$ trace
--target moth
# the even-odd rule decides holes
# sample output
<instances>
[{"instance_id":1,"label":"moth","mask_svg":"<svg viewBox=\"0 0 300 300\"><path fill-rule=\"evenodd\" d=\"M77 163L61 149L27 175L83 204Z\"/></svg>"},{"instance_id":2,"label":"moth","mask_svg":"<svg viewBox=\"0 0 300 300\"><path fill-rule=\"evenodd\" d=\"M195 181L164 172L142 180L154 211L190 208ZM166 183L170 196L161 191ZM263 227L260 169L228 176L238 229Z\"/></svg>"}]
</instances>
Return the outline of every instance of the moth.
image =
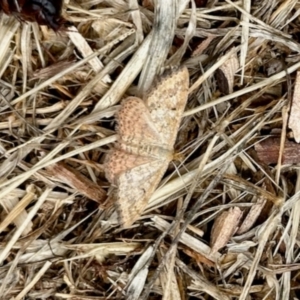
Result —
<instances>
[{"instance_id":1,"label":"moth","mask_svg":"<svg viewBox=\"0 0 300 300\"><path fill-rule=\"evenodd\" d=\"M37 22L40 25L45 25L52 29L56 31L60 30L65 21L61 14L62 8L63 0L0 0L0 11L3 11L5 14L14 16L16 18L21 21Z\"/></svg>"},{"instance_id":2,"label":"moth","mask_svg":"<svg viewBox=\"0 0 300 300\"><path fill-rule=\"evenodd\" d=\"M121 107L116 116L117 126L118 141L113 149L106 157L104 165L106 177L112 184L111 197L115 204L121 226L128 227L138 219L145 209L151 196L157 188L162 178L174 156L174 145L177 135L182 117L188 97L189 77L188 71L186 67L182 67L165 74L144 96L144 100L136 97L128 97L122 101Z\"/></svg>"}]
</instances>

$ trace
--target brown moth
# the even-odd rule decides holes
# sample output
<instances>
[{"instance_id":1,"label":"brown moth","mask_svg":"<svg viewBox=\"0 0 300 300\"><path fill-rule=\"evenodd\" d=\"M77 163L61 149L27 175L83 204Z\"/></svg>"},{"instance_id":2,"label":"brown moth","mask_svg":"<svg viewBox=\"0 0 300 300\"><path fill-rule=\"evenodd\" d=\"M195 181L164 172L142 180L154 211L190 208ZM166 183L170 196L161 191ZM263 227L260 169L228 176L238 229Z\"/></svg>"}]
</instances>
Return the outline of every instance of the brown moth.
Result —
<instances>
[{"instance_id":1,"label":"brown moth","mask_svg":"<svg viewBox=\"0 0 300 300\"><path fill-rule=\"evenodd\" d=\"M119 217L120 222L123 227L127 227L136 221L144 210L147 204L149 199L159 184L169 164L173 160L174 145L188 96L189 76L187 68L183 67L175 70L161 78L158 82L147 94L144 101L136 97L130 97L122 101L121 107L116 116L117 124L118 141L113 150L107 155L105 163L105 170L107 179L115 186L111 196L115 202Z\"/></svg>"}]
</instances>

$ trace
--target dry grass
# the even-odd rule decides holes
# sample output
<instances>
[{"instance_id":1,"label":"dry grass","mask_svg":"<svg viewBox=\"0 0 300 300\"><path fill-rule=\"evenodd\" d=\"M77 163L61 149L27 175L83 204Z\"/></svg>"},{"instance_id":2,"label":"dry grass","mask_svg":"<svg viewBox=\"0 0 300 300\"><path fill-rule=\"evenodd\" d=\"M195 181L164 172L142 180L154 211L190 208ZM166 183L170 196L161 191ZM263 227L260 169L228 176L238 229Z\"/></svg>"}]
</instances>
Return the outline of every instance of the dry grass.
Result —
<instances>
[{"instance_id":1,"label":"dry grass","mask_svg":"<svg viewBox=\"0 0 300 300\"><path fill-rule=\"evenodd\" d=\"M0 30L1 117L0 162L0 197L1 201L0 230L0 294L1 299L197 299L300 299L299 284L299 203L300 175L298 165L268 164L258 159L254 145L271 135L279 135L282 142L289 134L287 122L296 70L300 67L299 21L300 1L210 1L202 8L203 1L196 1L197 7L186 0L171 0L157 1L160 6L153 10L152 0L93 0L70 0L65 3L64 16L75 25L67 31L57 33L36 24L21 24L13 18L2 15ZM104 175L103 161L116 139L113 116L121 99L129 95L143 96L165 67L187 65L190 75L190 95L175 148L183 159L172 164L141 218L131 228L123 229L119 227L113 204L106 202L109 185ZM237 55L241 67L234 77L232 93L221 93L222 80L217 80L217 71L233 54Z\"/></svg>"}]
</instances>

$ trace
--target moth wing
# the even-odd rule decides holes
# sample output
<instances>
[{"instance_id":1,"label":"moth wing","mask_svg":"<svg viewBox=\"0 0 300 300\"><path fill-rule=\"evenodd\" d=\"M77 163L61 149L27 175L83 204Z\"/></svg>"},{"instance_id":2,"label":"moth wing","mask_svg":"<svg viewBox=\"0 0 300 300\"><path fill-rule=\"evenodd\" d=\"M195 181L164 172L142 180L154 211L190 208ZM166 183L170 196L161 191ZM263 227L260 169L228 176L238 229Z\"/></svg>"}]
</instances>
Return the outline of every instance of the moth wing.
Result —
<instances>
[{"instance_id":1,"label":"moth wing","mask_svg":"<svg viewBox=\"0 0 300 300\"><path fill-rule=\"evenodd\" d=\"M164 75L161 78L149 91L146 96L145 101L150 113L152 121L155 123L157 129L163 140L167 142L169 149L173 149L186 103L188 98L189 80L189 74L186 67L182 67Z\"/></svg>"},{"instance_id":2,"label":"moth wing","mask_svg":"<svg viewBox=\"0 0 300 300\"><path fill-rule=\"evenodd\" d=\"M112 151L107 154L104 163L105 176L111 183L117 185L117 180L120 175L121 174L132 168L138 167L138 166L151 163L153 160L151 157L143 156L129 153L122 150L117 149L113 149Z\"/></svg>"},{"instance_id":3,"label":"moth wing","mask_svg":"<svg viewBox=\"0 0 300 300\"><path fill-rule=\"evenodd\" d=\"M116 118L118 125L117 130L119 137L119 142L122 147L122 143L127 144L133 144L138 145L143 144L155 146L162 146L162 137L157 129L155 124L152 119L149 111L144 102L140 99L136 97L129 97L122 101L121 107L116 116Z\"/></svg>"},{"instance_id":4,"label":"moth wing","mask_svg":"<svg viewBox=\"0 0 300 300\"><path fill-rule=\"evenodd\" d=\"M144 210L150 198L160 182L168 166L169 161L154 160L154 161L137 166L124 172L118 177L117 182L118 188L115 193L116 207L121 225L123 227L128 227L138 219Z\"/></svg>"}]
</instances>

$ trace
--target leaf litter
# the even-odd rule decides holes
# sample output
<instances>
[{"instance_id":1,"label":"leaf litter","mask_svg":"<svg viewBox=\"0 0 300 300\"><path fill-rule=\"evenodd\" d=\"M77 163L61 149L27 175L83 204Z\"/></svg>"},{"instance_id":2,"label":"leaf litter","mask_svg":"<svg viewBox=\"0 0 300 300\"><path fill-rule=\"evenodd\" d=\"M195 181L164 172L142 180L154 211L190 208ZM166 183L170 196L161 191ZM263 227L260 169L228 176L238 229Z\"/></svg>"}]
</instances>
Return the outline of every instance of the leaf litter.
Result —
<instances>
[{"instance_id":1,"label":"leaf litter","mask_svg":"<svg viewBox=\"0 0 300 300\"><path fill-rule=\"evenodd\" d=\"M146 1L92 1L64 1L63 16L70 25L68 29L56 33L46 27L33 23L19 22L12 17L1 15L0 37L1 41L0 140L0 200L0 291L1 299L299 299L299 213L298 126L297 71L300 67L299 20L299 1L191 1L186 0ZM125 98L132 97L143 99L159 77L167 70L179 66L188 68L190 82L189 95L174 145L174 153L178 160L170 163L141 213L126 229L120 226L115 202L107 193L114 188L105 176L105 158L112 152L117 138L114 118Z\"/></svg>"}]
</instances>

